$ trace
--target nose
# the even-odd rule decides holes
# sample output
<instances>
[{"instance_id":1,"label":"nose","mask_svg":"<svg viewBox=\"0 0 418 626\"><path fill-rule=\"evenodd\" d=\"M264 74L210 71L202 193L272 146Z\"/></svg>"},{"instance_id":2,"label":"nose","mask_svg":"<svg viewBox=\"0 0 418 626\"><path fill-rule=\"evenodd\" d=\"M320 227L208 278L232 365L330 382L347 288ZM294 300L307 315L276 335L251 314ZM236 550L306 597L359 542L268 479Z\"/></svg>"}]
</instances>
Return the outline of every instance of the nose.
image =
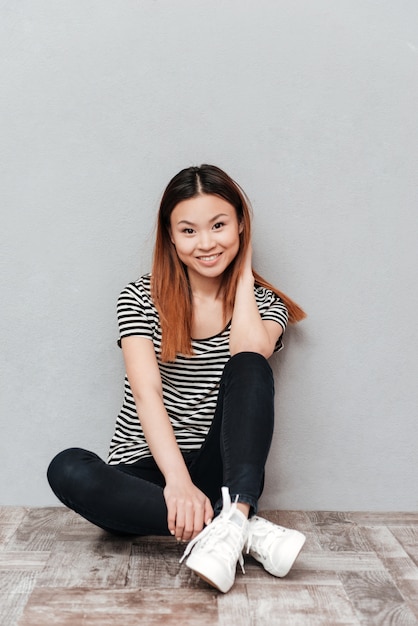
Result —
<instances>
[{"instance_id":1,"label":"nose","mask_svg":"<svg viewBox=\"0 0 418 626\"><path fill-rule=\"evenodd\" d=\"M210 250L216 245L213 239L212 235L212 231L203 231L200 233L199 242L199 248L202 250L206 251Z\"/></svg>"}]
</instances>

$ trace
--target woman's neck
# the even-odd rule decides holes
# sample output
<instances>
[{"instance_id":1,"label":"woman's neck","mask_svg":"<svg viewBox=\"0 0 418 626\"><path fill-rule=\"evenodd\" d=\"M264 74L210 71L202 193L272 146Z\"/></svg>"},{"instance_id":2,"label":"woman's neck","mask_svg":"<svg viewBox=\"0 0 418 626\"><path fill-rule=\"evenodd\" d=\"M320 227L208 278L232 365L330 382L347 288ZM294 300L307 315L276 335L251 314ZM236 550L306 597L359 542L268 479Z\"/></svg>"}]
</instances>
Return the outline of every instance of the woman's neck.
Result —
<instances>
[{"instance_id":1,"label":"woman's neck","mask_svg":"<svg viewBox=\"0 0 418 626\"><path fill-rule=\"evenodd\" d=\"M202 301L215 300L222 298L222 281L221 277L210 278L202 277L189 277L190 286L193 299L198 299Z\"/></svg>"},{"instance_id":2,"label":"woman's neck","mask_svg":"<svg viewBox=\"0 0 418 626\"><path fill-rule=\"evenodd\" d=\"M197 277L197 280L191 280L190 284L192 296L192 337L195 339L205 339L219 334L224 328L226 324L222 290L222 282L221 278L213 278Z\"/></svg>"}]
</instances>

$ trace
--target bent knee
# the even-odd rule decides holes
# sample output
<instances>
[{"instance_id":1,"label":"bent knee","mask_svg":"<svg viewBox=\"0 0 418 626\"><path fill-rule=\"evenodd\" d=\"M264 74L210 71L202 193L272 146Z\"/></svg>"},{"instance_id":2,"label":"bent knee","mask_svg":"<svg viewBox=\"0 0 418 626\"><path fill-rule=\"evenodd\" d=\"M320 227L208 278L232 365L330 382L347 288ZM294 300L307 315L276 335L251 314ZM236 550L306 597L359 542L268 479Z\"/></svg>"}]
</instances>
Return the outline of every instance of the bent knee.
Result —
<instances>
[{"instance_id":1,"label":"bent knee","mask_svg":"<svg viewBox=\"0 0 418 626\"><path fill-rule=\"evenodd\" d=\"M227 372L231 370L235 371L236 370L241 373L250 371L254 374L258 372L265 376L267 374L272 375L272 371L270 365L265 357L261 354L257 352L250 352L247 351L243 352L239 352L233 355L227 363L224 371Z\"/></svg>"},{"instance_id":2,"label":"bent knee","mask_svg":"<svg viewBox=\"0 0 418 626\"><path fill-rule=\"evenodd\" d=\"M53 491L57 494L67 490L69 486L78 483L83 480L85 472L86 463L93 453L87 451L80 448L69 448L59 453L54 457L49 465L47 472L47 479Z\"/></svg>"}]
</instances>

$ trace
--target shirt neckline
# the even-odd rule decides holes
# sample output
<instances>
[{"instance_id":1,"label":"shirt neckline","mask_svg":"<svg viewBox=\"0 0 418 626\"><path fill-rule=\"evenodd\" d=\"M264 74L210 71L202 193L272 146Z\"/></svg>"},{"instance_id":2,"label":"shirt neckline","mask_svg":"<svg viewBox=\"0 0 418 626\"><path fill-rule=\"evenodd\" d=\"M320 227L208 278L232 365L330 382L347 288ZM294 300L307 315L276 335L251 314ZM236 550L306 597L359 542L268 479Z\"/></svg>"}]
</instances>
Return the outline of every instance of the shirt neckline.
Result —
<instances>
[{"instance_id":1,"label":"shirt neckline","mask_svg":"<svg viewBox=\"0 0 418 626\"><path fill-rule=\"evenodd\" d=\"M191 341L194 342L201 342L208 341L210 340L221 336L227 331L231 324L232 318L223 329L223 330L216 334L212 336L203 338L193 338L192 336Z\"/></svg>"}]
</instances>

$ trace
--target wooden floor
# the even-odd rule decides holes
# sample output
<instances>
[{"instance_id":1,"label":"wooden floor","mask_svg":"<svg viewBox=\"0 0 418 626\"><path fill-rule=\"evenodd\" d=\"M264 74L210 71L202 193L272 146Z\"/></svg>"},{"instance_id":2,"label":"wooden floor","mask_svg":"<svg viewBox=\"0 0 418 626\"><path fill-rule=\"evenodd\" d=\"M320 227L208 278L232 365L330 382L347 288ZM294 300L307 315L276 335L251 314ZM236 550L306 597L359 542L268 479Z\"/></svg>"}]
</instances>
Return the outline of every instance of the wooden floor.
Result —
<instances>
[{"instance_id":1,"label":"wooden floor","mask_svg":"<svg viewBox=\"0 0 418 626\"><path fill-rule=\"evenodd\" d=\"M0 507L0 626L87 626L163 625L281 626L418 625L418 513L380 513L268 512L263 515L276 523L299 529L307 535L307 541L292 570L285 579L277 579L267 574L258 563L246 556L246 575L238 569L235 585L228 594L223 594L210 587L178 562L184 547L170 538L113 538L64 508Z\"/></svg>"}]
</instances>

